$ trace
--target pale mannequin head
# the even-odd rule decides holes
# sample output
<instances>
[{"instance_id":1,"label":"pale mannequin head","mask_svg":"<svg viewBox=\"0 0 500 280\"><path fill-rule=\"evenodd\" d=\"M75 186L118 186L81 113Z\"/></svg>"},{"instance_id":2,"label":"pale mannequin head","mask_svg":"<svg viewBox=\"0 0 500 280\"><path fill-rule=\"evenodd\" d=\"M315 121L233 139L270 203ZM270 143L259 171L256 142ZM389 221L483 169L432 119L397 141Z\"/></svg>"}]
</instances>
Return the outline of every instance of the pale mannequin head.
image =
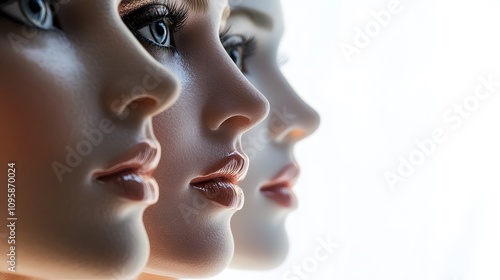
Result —
<instances>
[{"instance_id":1,"label":"pale mannequin head","mask_svg":"<svg viewBox=\"0 0 500 280\"><path fill-rule=\"evenodd\" d=\"M271 269L283 262L288 252L288 238L284 225L286 217L297 205L297 201L291 189L300 171L292 153L295 144L315 131L319 124L319 115L297 95L283 76L279 68L277 52L284 30L284 25L280 0L237 0L231 2L231 15L227 24L230 28L228 34L238 34L247 38L253 37L252 43L241 47L227 47L228 51L251 83L266 96L270 104L270 114L266 119L243 136L243 147L249 156L251 164L247 176L240 185L245 192L245 206L235 214L231 222L235 243L235 254L231 264L233 268L248 269ZM251 54L247 53L248 45L252 47Z\"/></svg>"},{"instance_id":2,"label":"pale mannequin head","mask_svg":"<svg viewBox=\"0 0 500 280\"><path fill-rule=\"evenodd\" d=\"M221 44L219 34L223 20L228 11L227 0L209 0L203 9L202 1L195 1L199 4L194 8L190 1L174 0L170 6L172 15L179 14L178 9L183 9L185 16L182 28L174 29L172 40L175 51L169 52L161 48L156 48L150 53L177 76L181 84L182 90L179 100L170 109L154 118L154 128L162 147L162 157L155 175L160 187L160 198L157 204L145 212L144 219L151 245L151 256L141 279L163 279L167 277L205 277L217 274L229 264L233 251L233 240L230 228L230 218L241 206L243 193L237 186L217 186L208 191L200 191L199 179L228 163L229 155L235 152L243 156L232 155L240 165L236 169L245 173L248 161L241 148L241 135L264 118L268 111L268 102L245 78L229 57ZM229 179L216 174L212 179L228 183ZM210 194L214 194L218 198L210 199Z\"/></svg>"},{"instance_id":3,"label":"pale mannequin head","mask_svg":"<svg viewBox=\"0 0 500 280\"><path fill-rule=\"evenodd\" d=\"M0 19L0 127L3 131L0 141L1 182L7 182L7 163L15 163L16 208L17 224L15 250L17 262L15 275L38 279L129 279L137 276L146 263L149 251L148 239L142 220L143 210L158 200L158 187L149 174L159 159L154 152L159 146L152 132L152 117L171 106L179 95L178 81L145 51L120 18L118 12L119 0L64 0L52 9L45 1L2 1ZM10 230L5 226L0 227L2 261L10 252L6 245ZM132 166L131 158L143 156L145 152L148 156L144 167ZM0 278L12 279L8 266L3 260L0 270ZM114 168L120 164L129 169L117 174ZM7 209L1 209L1 221L7 220ZM7 189L2 187L2 200L7 199Z\"/></svg>"}]
</instances>

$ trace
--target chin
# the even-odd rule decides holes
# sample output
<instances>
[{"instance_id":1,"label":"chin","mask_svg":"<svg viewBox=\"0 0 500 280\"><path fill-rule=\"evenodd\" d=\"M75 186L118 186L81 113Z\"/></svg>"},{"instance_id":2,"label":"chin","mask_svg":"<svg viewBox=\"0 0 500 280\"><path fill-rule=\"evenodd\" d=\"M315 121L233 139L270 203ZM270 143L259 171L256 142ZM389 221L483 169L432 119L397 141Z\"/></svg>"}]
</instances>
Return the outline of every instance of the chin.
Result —
<instances>
[{"instance_id":1,"label":"chin","mask_svg":"<svg viewBox=\"0 0 500 280\"><path fill-rule=\"evenodd\" d=\"M57 228L46 221L47 228L37 227L36 231L23 235L21 231L18 237L18 256L25 256L17 272L21 274L50 279L130 279L139 274L146 263L149 252L149 243L142 225L137 221L132 221L127 219L116 224L105 225L104 223L100 225L68 226L59 224L58 230L54 232L48 228Z\"/></svg>"},{"instance_id":2,"label":"chin","mask_svg":"<svg viewBox=\"0 0 500 280\"><path fill-rule=\"evenodd\" d=\"M38 278L55 279L131 279L139 274L141 270L146 263L149 252L149 243L142 221L143 206L133 207L122 205L111 198L104 198L105 194L87 197L80 193L77 198L69 199L66 195L62 197L52 194L57 199L44 201L42 195L34 196L40 199L40 204L33 200L28 203L22 203L23 208L19 211L19 215L26 223L17 231L17 255L23 256L18 268L17 273L21 275L34 276ZM38 185L32 181L33 186ZM25 196L30 195L26 191ZM114 203L113 207L107 208Z\"/></svg>"},{"instance_id":3,"label":"chin","mask_svg":"<svg viewBox=\"0 0 500 280\"><path fill-rule=\"evenodd\" d=\"M288 254L288 239L284 242L280 242L280 245L266 248L262 246L258 246L261 250L251 249L236 246L235 250L239 252L235 254L231 263L231 267L236 269L249 270L270 270L280 266L285 260Z\"/></svg>"},{"instance_id":4,"label":"chin","mask_svg":"<svg viewBox=\"0 0 500 280\"><path fill-rule=\"evenodd\" d=\"M168 204L176 207L168 210L159 211L156 207L146 210L145 221L151 244L151 252L145 273L168 277L185 278L202 278L215 276L223 271L230 263L234 250L234 243L230 227L230 220L233 213L226 211L221 212L215 205L213 209L206 209L197 216L192 216L188 225L180 214L169 218L161 214L165 211L176 214L178 202Z\"/></svg>"},{"instance_id":5,"label":"chin","mask_svg":"<svg viewBox=\"0 0 500 280\"><path fill-rule=\"evenodd\" d=\"M193 242L188 246L190 252L184 251L175 256L172 256L172 251L167 252L163 255L150 255L150 260L144 272L150 274L168 277L183 278L206 278L218 275L229 265L233 251L232 241L224 241L232 244Z\"/></svg>"},{"instance_id":6,"label":"chin","mask_svg":"<svg viewBox=\"0 0 500 280\"><path fill-rule=\"evenodd\" d=\"M260 216L259 220L250 219L255 215L244 213L246 211L252 211L252 209L244 208L243 213L236 213L232 221L232 226L235 243L235 251L233 259L230 266L237 269L252 270L268 270L273 269L281 265L285 260L288 254L289 248L289 243L288 236L284 224L284 216L276 220L268 218L269 214L266 216Z\"/></svg>"}]
</instances>

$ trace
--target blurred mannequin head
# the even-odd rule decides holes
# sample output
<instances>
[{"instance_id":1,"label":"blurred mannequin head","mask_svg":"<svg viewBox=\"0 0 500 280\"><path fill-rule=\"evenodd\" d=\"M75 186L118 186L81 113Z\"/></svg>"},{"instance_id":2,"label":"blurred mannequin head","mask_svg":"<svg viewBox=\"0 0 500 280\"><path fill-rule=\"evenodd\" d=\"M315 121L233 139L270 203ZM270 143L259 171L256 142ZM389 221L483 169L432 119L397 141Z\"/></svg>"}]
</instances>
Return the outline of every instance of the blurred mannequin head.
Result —
<instances>
[{"instance_id":1,"label":"blurred mannequin head","mask_svg":"<svg viewBox=\"0 0 500 280\"><path fill-rule=\"evenodd\" d=\"M240 35L242 43L225 44L227 51L251 83L266 96L270 104L270 114L266 119L243 136L243 147L249 156L251 164L246 179L240 184L245 194L245 205L242 210L236 213L231 223L235 241L235 253L232 263L232 267L247 269L268 269L279 265L288 253L288 240L284 225L286 217L298 204L292 188L299 173L299 168L294 158L293 149L295 144L315 131L319 124L319 115L299 97L283 76L279 68L277 53L284 29L284 25L280 0L242 0L231 2L231 15L228 21L229 30L226 36Z\"/></svg>"}]
</instances>

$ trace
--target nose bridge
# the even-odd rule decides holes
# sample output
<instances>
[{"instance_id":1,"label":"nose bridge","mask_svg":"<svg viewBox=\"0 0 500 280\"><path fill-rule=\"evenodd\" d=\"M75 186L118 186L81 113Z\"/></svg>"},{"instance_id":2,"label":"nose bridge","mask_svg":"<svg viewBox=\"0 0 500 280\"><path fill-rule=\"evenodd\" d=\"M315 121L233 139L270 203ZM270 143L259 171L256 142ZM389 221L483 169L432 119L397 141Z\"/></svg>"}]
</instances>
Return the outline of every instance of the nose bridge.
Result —
<instances>
[{"instance_id":1,"label":"nose bridge","mask_svg":"<svg viewBox=\"0 0 500 280\"><path fill-rule=\"evenodd\" d=\"M210 56L209 68L204 69L206 75L208 75L206 85L210 87L210 110L213 114L210 119L209 126L211 130L221 129L230 126L239 133L244 132L262 121L267 115L269 111L269 104L266 98L244 77L221 47L221 50L216 50L215 54Z\"/></svg>"},{"instance_id":2,"label":"nose bridge","mask_svg":"<svg viewBox=\"0 0 500 280\"><path fill-rule=\"evenodd\" d=\"M269 120L269 129L275 140L279 142L284 140L296 142L312 134L318 128L320 121L319 114L298 95L278 69L278 72L276 78L273 82L279 84L275 87L271 86L270 89L277 91L268 94L273 95L272 105Z\"/></svg>"},{"instance_id":3,"label":"nose bridge","mask_svg":"<svg viewBox=\"0 0 500 280\"><path fill-rule=\"evenodd\" d=\"M100 52L98 66L103 74L105 82L103 97L106 105L112 113L119 116L133 103L132 108L141 113L138 115L154 115L163 111L174 103L179 94L179 83L176 77L153 58L132 34L121 20L117 11L110 15L106 21L95 28Z\"/></svg>"}]
</instances>

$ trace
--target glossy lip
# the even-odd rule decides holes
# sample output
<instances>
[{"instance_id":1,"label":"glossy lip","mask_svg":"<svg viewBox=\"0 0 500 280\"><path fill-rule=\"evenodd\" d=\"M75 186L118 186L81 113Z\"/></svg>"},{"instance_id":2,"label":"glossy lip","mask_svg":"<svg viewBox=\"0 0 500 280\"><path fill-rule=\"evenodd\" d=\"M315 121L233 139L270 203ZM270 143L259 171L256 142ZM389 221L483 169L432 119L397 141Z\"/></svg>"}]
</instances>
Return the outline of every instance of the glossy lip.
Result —
<instances>
[{"instance_id":1,"label":"glossy lip","mask_svg":"<svg viewBox=\"0 0 500 280\"><path fill-rule=\"evenodd\" d=\"M112 187L115 192L119 196L133 201L142 202L149 205L153 204L158 200L159 194L159 190L157 182L152 176L158 165L160 160L160 156L159 145L155 142L147 140L133 146L126 154L112 163L111 167L94 173L94 178L99 181L107 185Z\"/></svg>"},{"instance_id":2,"label":"glossy lip","mask_svg":"<svg viewBox=\"0 0 500 280\"><path fill-rule=\"evenodd\" d=\"M244 195L242 190L238 185L244 178L248 170L248 158L237 152L232 152L211 168L205 175L197 177L190 182L190 186L199 191L208 199L216 205L231 209L238 210L242 208L244 201Z\"/></svg>"},{"instance_id":3,"label":"glossy lip","mask_svg":"<svg viewBox=\"0 0 500 280\"><path fill-rule=\"evenodd\" d=\"M296 164L289 164L282 169L275 177L261 187L260 190L263 195L280 206L287 208L293 208L296 204L296 199L294 194L291 188L295 183L299 175L300 171Z\"/></svg>"}]
</instances>

